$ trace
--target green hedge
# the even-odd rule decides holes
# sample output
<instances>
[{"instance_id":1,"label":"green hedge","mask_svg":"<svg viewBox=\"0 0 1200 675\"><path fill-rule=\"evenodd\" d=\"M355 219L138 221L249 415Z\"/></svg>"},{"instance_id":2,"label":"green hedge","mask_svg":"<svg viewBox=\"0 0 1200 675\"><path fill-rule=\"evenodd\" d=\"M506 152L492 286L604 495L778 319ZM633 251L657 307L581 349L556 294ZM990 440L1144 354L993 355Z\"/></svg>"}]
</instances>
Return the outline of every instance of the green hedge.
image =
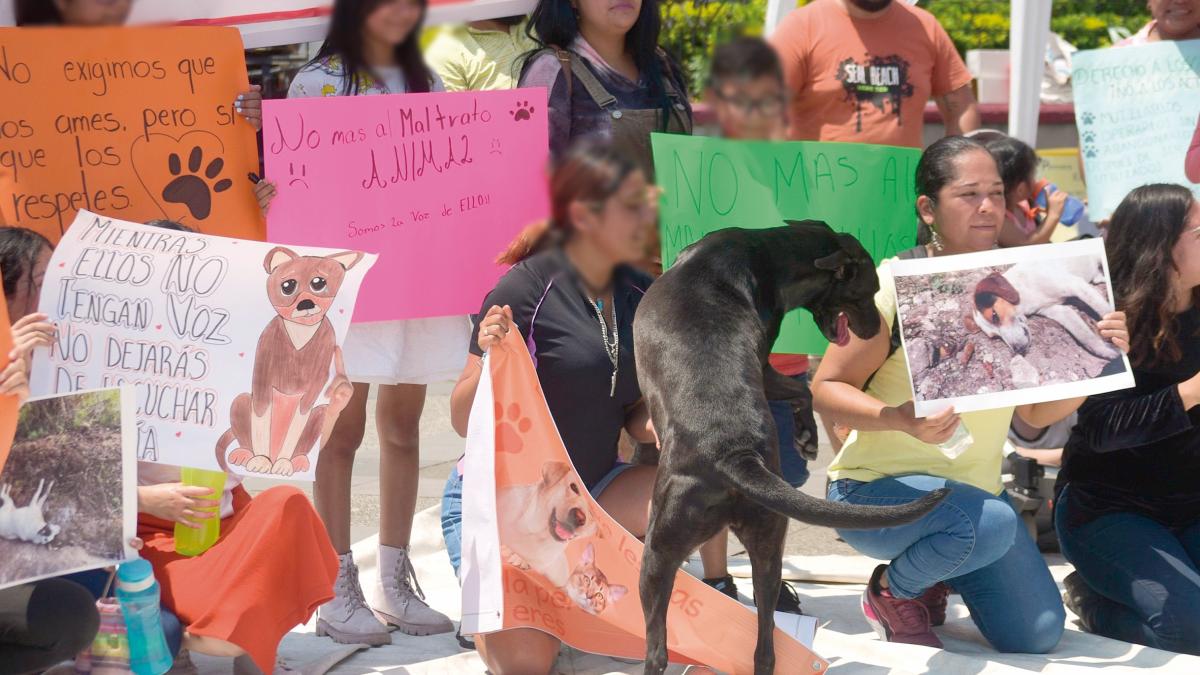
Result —
<instances>
[{"instance_id":1,"label":"green hedge","mask_svg":"<svg viewBox=\"0 0 1200 675\"><path fill-rule=\"evenodd\" d=\"M767 0L660 0L663 19L662 46L678 60L688 75L689 89L693 97L698 97L705 83L714 46L740 35L761 35ZM1108 26L1119 26L1135 32L1149 20L1145 0L1054 0L1051 28L1081 50L1109 46ZM963 54L969 49L1008 48L1010 5L1009 0L922 0L918 5L933 13L946 29L959 52Z\"/></svg>"}]
</instances>

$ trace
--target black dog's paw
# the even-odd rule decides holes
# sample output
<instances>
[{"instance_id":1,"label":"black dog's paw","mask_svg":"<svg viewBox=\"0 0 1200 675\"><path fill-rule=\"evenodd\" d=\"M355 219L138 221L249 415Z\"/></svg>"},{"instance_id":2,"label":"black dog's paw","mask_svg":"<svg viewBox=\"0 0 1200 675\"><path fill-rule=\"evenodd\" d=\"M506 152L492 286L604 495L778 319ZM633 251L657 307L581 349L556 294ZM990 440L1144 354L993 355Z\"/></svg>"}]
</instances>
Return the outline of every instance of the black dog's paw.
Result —
<instances>
[{"instance_id":1,"label":"black dog's paw","mask_svg":"<svg viewBox=\"0 0 1200 675\"><path fill-rule=\"evenodd\" d=\"M233 183L228 177L216 180L224 167L224 160L218 157L209 162L204 169L203 177L198 175L203 165L203 150L195 145L188 156L187 173L184 173L180 157L172 152L168 159L168 169L175 178L163 189L162 196L165 201L185 205L193 217L199 220L207 218L211 212L213 195L229 189ZM216 181L210 188L209 181Z\"/></svg>"}]
</instances>

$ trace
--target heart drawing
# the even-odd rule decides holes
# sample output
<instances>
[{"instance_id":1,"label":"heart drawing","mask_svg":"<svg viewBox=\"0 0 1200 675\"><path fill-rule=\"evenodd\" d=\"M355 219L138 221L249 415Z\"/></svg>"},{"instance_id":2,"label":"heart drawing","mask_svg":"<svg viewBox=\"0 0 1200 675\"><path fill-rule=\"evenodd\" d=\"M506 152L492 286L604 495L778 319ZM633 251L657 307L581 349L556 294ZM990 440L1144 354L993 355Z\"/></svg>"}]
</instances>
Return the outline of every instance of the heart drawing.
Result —
<instances>
[{"instance_id":1,"label":"heart drawing","mask_svg":"<svg viewBox=\"0 0 1200 675\"><path fill-rule=\"evenodd\" d=\"M131 162L139 181L166 219L182 222L205 220L212 214L215 200L234 185L232 179L226 176L225 151L224 144L218 136L208 131L193 130L177 138L167 134L155 133L136 137L131 150Z\"/></svg>"}]
</instances>

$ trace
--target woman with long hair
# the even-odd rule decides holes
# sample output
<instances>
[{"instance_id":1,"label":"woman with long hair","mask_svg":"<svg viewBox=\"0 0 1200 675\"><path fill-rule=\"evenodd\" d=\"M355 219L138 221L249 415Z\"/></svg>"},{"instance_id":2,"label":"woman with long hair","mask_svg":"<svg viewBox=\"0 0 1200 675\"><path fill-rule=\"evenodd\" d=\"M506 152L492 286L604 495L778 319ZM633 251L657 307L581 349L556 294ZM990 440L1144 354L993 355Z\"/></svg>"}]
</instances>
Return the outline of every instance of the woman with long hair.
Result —
<instances>
[{"instance_id":1,"label":"woman with long hair","mask_svg":"<svg viewBox=\"0 0 1200 675\"><path fill-rule=\"evenodd\" d=\"M347 374L354 383L354 393L322 451L314 486L315 501L341 562L335 598L320 609L316 632L343 643L391 644L387 623L411 635L428 635L453 631L451 620L425 603L408 552L419 481L419 423L429 383L453 380L462 367L471 324L466 316L450 316L352 325L343 346ZM426 10L426 0L337 0L333 6L328 35L314 60L299 72L289 89L289 97L374 95L442 91L442 84L421 59L419 40ZM370 607L364 598L350 547L351 481L355 454L364 437L370 384L379 385L375 414L380 447L380 482L379 581L372 590Z\"/></svg>"},{"instance_id":2,"label":"woman with long hair","mask_svg":"<svg viewBox=\"0 0 1200 675\"><path fill-rule=\"evenodd\" d=\"M1090 397L1083 405L1064 452L1064 464L1056 485L1055 524L1063 553L1077 570L1065 579L1065 600L1087 630L1111 638L1171 651L1200 654L1200 488L1200 428L1196 425L1200 393L1200 207L1190 190L1177 185L1154 184L1136 188L1114 211L1108 228L1107 247L1114 294L1129 318L1135 388Z\"/></svg>"},{"instance_id":3,"label":"woman with long hair","mask_svg":"<svg viewBox=\"0 0 1200 675\"><path fill-rule=\"evenodd\" d=\"M880 290L876 296L882 330L867 341L852 335L846 346L830 345L814 379L814 407L824 414L854 430L830 466L828 498L855 504L885 505L909 503L938 488L949 488L950 494L931 514L910 524L878 530L839 530L840 536L860 553L891 562L877 566L863 597L862 610L881 638L891 641L942 647L932 628L943 623L951 587L961 595L982 635L1000 652L1044 653L1054 648L1062 633L1065 614L1057 588L1036 545L1007 498L1001 478L1002 449L1014 413L1033 426L1048 426L1077 410L1083 398L958 414L951 407L927 418L916 417L904 349L891 349L898 304L889 260L879 266ZM1005 216L1004 186L992 155L976 140L950 136L934 143L923 153L916 170L917 210L930 242L900 255L909 259L985 251L994 248ZM1123 349L1128 348L1123 314L1114 311L1097 322L1101 335ZM938 447L952 438L961 424L973 440L959 455Z\"/></svg>"},{"instance_id":4,"label":"woman with long hair","mask_svg":"<svg viewBox=\"0 0 1200 675\"><path fill-rule=\"evenodd\" d=\"M466 364L451 397L451 420L456 431L465 437L472 403L482 372L482 355L516 327L535 356L538 378L563 443L584 484L602 508L634 536L645 536L656 467L624 463L618 457L618 441L623 430L640 442L655 442L635 372L632 326L638 304L651 279L631 266L643 249L647 224L656 221L658 194L636 162L615 147L589 141L570 149L557 165L551 180L552 218L524 231L499 260L513 266L484 300ZM493 675L547 673L553 665L560 646L558 638L534 629L521 628L478 637L479 650ZM452 565L458 571L461 549L461 466L452 471L443 500L442 527ZM705 545L725 549L724 537Z\"/></svg>"},{"instance_id":5,"label":"woman with long hair","mask_svg":"<svg viewBox=\"0 0 1200 675\"><path fill-rule=\"evenodd\" d=\"M530 17L529 33L542 47L525 61L519 87L546 87L548 94L551 157L558 158L578 139L594 137L609 142L635 160L650 180L654 179L650 132L692 133L692 112L680 69L658 46L661 23L658 0L540 0ZM649 225L641 267L653 273L661 269L657 223Z\"/></svg>"}]
</instances>

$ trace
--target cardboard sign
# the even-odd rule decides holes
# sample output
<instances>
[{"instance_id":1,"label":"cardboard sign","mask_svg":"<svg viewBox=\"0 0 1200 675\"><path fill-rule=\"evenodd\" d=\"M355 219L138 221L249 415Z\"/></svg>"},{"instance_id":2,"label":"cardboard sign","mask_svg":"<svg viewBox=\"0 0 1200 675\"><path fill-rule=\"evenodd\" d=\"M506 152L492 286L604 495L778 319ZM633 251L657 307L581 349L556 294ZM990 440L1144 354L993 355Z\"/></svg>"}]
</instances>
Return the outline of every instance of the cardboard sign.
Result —
<instances>
[{"instance_id":1,"label":"cardboard sign","mask_svg":"<svg viewBox=\"0 0 1200 675\"><path fill-rule=\"evenodd\" d=\"M915 245L916 231L914 172L921 153L918 149L846 143L744 141L652 133L656 177L665 192L661 204L662 256L664 267L669 267L681 250L711 232L729 227L764 228L781 226L785 219L816 219L826 221L833 229L855 235L877 262ZM807 311L799 310L786 316L773 351L782 353L819 354L828 346Z\"/></svg>"},{"instance_id":2,"label":"cardboard sign","mask_svg":"<svg viewBox=\"0 0 1200 675\"><path fill-rule=\"evenodd\" d=\"M1152 44L1078 52L1072 57L1074 104L1088 191L1088 214L1094 222L1108 218L1128 193L1138 186L1155 183L1173 183L1189 186L1200 196L1200 174L1189 178L1185 169L1200 107L1200 40L1164 41Z\"/></svg>"},{"instance_id":3,"label":"cardboard sign","mask_svg":"<svg viewBox=\"0 0 1200 675\"><path fill-rule=\"evenodd\" d=\"M646 651L644 620L638 590L643 544L606 514L585 489L572 490L583 483L572 466L542 394L537 374L520 332L513 329L487 356L470 417L464 465L462 564L462 633L473 634L522 627L539 629L583 651L630 659L644 659ZM677 574L668 617L668 649L671 662L703 665L737 675L753 673L758 617L748 608L682 571ZM777 661L787 673L823 673L827 664L791 635L777 627L774 636ZM576 507L591 517L565 541L552 535L545 526L553 512L563 513ZM540 528L521 528L520 522L539 522ZM810 623L805 637L812 638Z\"/></svg>"},{"instance_id":4,"label":"cardboard sign","mask_svg":"<svg viewBox=\"0 0 1200 675\"><path fill-rule=\"evenodd\" d=\"M1114 308L1103 240L1089 239L1075 242L1013 248L942 257L893 261L890 265L893 276L902 338L914 395L915 415L926 418L950 406L961 413L1081 397L1131 387L1135 382L1126 356L1098 333L1095 323Z\"/></svg>"},{"instance_id":5,"label":"cardboard sign","mask_svg":"<svg viewBox=\"0 0 1200 675\"><path fill-rule=\"evenodd\" d=\"M354 319L361 322L473 313L504 271L493 261L524 227L548 215L545 173L549 147L545 89L525 89L508 91L309 98L265 102L264 141L267 175L279 188L268 215L268 233L271 241L318 246L353 248L385 255L386 264L376 268L366 281Z\"/></svg>"},{"instance_id":6,"label":"cardboard sign","mask_svg":"<svg viewBox=\"0 0 1200 675\"><path fill-rule=\"evenodd\" d=\"M127 384L133 388L137 413L137 460L226 471L244 475L313 480L321 438L326 437L352 390L342 363L341 350L360 284L376 257L357 252L291 247L173 231L110 219L82 211L53 254L38 307L59 326L53 348L37 351L31 386L36 395Z\"/></svg>"},{"instance_id":7,"label":"cardboard sign","mask_svg":"<svg viewBox=\"0 0 1200 675\"><path fill-rule=\"evenodd\" d=\"M0 472L2 472L9 454L14 434L16 430L19 403L16 396L0 396ZM0 363L8 364L8 354L12 351L14 346L9 314L7 310L7 303L4 298L0 296Z\"/></svg>"},{"instance_id":8,"label":"cardboard sign","mask_svg":"<svg viewBox=\"0 0 1200 675\"><path fill-rule=\"evenodd\" d=\"M10 458L0 477L0 576L0 589L41 579L112 565L137 556L128 544L136 534L137 486L134 452L136 434L131 392L119 389L106 389L27 401L20 411L20 420Z\"/></svg>"},{"instance_id":9,"label":"cardboard sign","mask_svg":"<svg viewBox=\"0 0 1200 675\"><path fill-rule=\"evenodd\" d=\"M247 174L258 169L254 128L233 109L237 94L249 88L241 40L236 30L221 28L140 28L132 29L0 28L0 165L0 223L34 229L56 242L81 209L128 220L171 219L207 233L262 239L263 223Z\"/></svg>"}]
</instances>

